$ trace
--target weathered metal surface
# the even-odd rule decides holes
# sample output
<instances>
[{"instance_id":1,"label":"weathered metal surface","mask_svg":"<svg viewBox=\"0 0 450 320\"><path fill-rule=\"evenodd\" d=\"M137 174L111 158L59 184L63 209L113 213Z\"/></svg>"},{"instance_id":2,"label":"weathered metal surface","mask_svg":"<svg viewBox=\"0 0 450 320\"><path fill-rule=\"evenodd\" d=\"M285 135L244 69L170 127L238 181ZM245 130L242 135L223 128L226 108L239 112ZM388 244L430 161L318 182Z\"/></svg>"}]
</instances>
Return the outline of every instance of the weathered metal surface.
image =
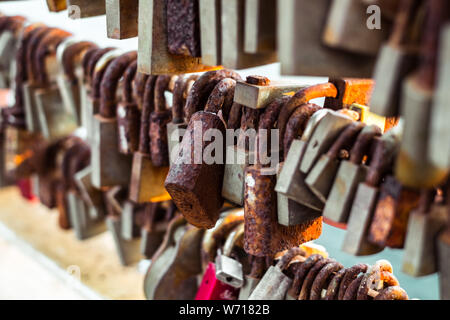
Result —
<instances>
[{"instance_id":1,"label":"weathered metal surface","mask_svg":"<svg viewBox=\"0 0 450 320\"><path fill-rule=\"evenodd\" d=\"M95 16L103 15L106 13L105 4L105 0L67 0L67 5L69 18L75 19L92 17Z\"/></svg>"},{"instance_id":2,"label":"weathered metal surface","mask_svg":"<svg viewBox=\"0 0 450 320\"><path fill-rule=\"evenodd\" d=\"M64 0L46 0L49 11L54 12L59 12L67 9L67 2Z\"/></svg>"},{"instance_id":3,"label":"weathered metal surface","mask_svg":"<svg viewBox=\"0 0 450 320\"><path fill-rule=\"evenodd\" d=\"M324 108L329 108L335 110L349 108L352 104L357 103L363 105L368 105L371 103L372 95L375 83L374 80L370 79L330 78L329 82L335 85L338 93L336 97L326 97L324 104Z\"/></svg>"},{"instance_id":4,"label":"weathered metal surface","mask_svg":"<svg viewBox=\"0 0 450 320\"><path fill-rule=\"evenodd\" d=\"M108 38L117 39L125 39L135 37L138 35L138 0L106 0L105 5L107 29L107 34Z\"/></svg>"},{"instance_id":5,"label":"weathered metal surface","mask_svg":"<svg viewBox=\"0 0 450 320\"><path fill-rule=\"evenodd\" d=\"M245 0L244 35L244 51L248 53L254 53L276 51L276 0Z\"/></svg>"},{"instance_id":6,"label":"weathered metal surface","mask_svg":"<svg viewBox=\"0 0 450 320\"><path fill-rule=\"evenodd\" d=\"M222 44L221 37L221 0L199 0L200 20L201 48L202 62L207 65L212 66L216 66L221 65L221 48Z\"/></svg>"}]
</instances>

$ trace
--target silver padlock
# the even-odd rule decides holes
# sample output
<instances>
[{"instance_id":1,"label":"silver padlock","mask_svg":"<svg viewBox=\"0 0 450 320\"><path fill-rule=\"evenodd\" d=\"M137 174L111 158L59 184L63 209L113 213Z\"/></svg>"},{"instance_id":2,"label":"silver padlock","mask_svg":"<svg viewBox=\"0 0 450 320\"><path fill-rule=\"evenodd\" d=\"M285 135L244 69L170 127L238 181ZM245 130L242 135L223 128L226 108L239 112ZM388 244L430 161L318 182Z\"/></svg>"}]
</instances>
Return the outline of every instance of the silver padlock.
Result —
<instances>
[{"instance_id":1,"label":"silver padlock","mask_svg":"<svg viewBox=\"0 0 450 320\"><path fill-rule=\"evenodd\" d=\"M232 252L238 241L242 241L244 233L244 224L241 224L233 230L229 235L227 239L223 248L223 254L219 248L215 261L216 267L216 278L219 280L236 288L240 288L244 283L243 267L241 263L231 257Z\"/></svg>"},{"instance_id":2,"label":"silver padlock","mask_svg":"<svg viewBox=\"0 0 450 320\"><path fill-rule=\"evenodd\" d=\"M267 271L263 277L250 296L248 300L284 300L287 292L292 284L292 279L285 275L283 271L287 268L290 262L294 257L298 255L302 255L303 250L297 247L291 249L286 252L276 266L271 266Z\"/></svg>"}]
</instances>

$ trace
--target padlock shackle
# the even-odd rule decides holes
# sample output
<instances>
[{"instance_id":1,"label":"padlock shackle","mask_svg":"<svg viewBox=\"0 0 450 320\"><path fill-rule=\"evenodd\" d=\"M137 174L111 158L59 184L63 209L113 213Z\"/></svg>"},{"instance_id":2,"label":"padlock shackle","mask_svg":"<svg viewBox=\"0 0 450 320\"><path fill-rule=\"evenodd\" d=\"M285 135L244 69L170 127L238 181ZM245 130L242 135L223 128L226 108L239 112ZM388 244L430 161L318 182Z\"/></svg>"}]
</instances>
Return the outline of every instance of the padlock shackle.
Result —
<instances>
[{"instance_id":1,"label":"padlock shackle","mask_svg":"<svg viewBox=\"0 0 450 320\"><path fill-rule=\"evenodd\" d=\"M174 81L179 76L161 75L157 78L155 85L154 91L154 112L158 113L162 113L168 110L168 107L165 95L165 92L168 91L173 92L170 87L171 83L174 83Z\"/></svg>"},{"instance_id":2,"label":"padlock shackle","mask_svg":"<svg viewBox=\"0 0 450 320\"><path fill-rule=\"evenodd\" d=\"M235 102L233 102L233 104L231 108L227 123L227 128L230 129L236 130L240 128L241 126L241 120L244 106Z\"/></svg>"},{"instance_id":3,"label":"padlock shackle","mask_svg":"<svg viewBox=\"0 0 450 320\"><path fill-rule=\"evenodd\" d=\"M297 137L302 136L306 128L311 117L318 111L322 109L321 107L315 104L309 104L309 103L301 106L296 109L292 114L287 124L284 137L280 136L280 140L282 147L284 158L285 160L287 156L292 143Z\"/></svg>"},{"instance_id":4,"label":"padlock shackle","mask_svg":"<svg viewBox=\"0 0 450 320\"><path fill-rule=\"evenodd\" d=\"M261 279L263 276L267 268L266 267L266 257L256 257L255 255L252 259L251 266L251 270L248 276L255 279Z\"/></svg>"},{"instance_id":5,"label":"padlock shackle","mask_svg":"<svg viewBox=\"0 0 450 320\"><path fill-rule=\"evenodd\" d=\"M34 55L34 62L37 73L38 80L43 84L47 84L49 80L46 68L46 57L50 55L56 54L56 50L59 44L66 38L72 35L72 34L68 32L61 29L54 29L48 33L45 37L43 37L38 46Z\"/></svg>"},{"instance_id":6,"label":"padlock shackle","mask_svg":"<svg viewBox=\"0 0 450 320\"><path fill-rule=\"evenodd\" d=\"M235 86L236 86L236 81L231 78L225 78L220 80L214 88L208 98L204 111L209 112L216 114L221 110L223 115L224 120L227 121L230 110L233 102Z\"/></svg>"},{"instance_id":7,"label":"padlock shackle","mask_svg":"<svg viewBox=\"0 0 450 320\"><path fill-rule=\"evenodd\" d=\"M221 80L226 78L230 78L234 80L240 80L242 79L239 74L232 70L226 69L222 69L218 70L210 71L203 73L194 84L187 98L185 106L185 112L186 122L188 123L193 114L198 111L203 110L208 99L211 93L215 87Z\"/></svg>"},{"instance_id":8,"label":"padlock shackle","mask_svg":"<svg viewBox=\"0 0 450 320\"><path fill-rule=\"evenodd\" d=\"M82 65L83 75L83 79L84 85L88 85L89 71L88 72L89 63L93 55L101 49L97 47L93 47L89 49L84 53L81 64Z\"/></svg>"},{"instance_id":9,"label":"padlock shackle","mask_svg":"<svg viewBox=\"0 0 450 320\"><path fill-rule=\"evenodd\" d=\"M142 73L138 71L136 74L133 85L133 93L134 99L138 105L139 110L143 110L143 104L145 88L146 83L149 76L149 75Z\"/></svg>"},{"instance_id":10,"label":"padlock shackle","mask_svg":"<svg viewBox=\"0 0 450 320\"><path fill-rule=\"evenodd\" d=\"M5 31L10 31L15 32L25 23L27 19L23 16L15 15L17 16L6 16L0 17L0 33L2 33Z\"/></svg>"},{"instance_id":11,"label":"padlock shackle","mask_svg":"<svg viewBox=\"0 0 450 320\"><path fill-rule=\"evenodd\" d=\"M357 165L361 164L365 155L369 152L370 147L375 137L379 137L383 134L381 128L376 125L367 126L360 132L356 141L350 152L350 162Z\"/></svg>"},{"instance_id":12,"label":"padlock shackle","mask_svg":"<svg viewBox=\"0 0 450 320\"><path fill-rule=\"evenodd\" d=\"M117 89L119 81L120 80L129 64L133 62L137 59L137 51L131 51L126 53L125 53L114 59L111 62L106 68L100 86L100 104L99 113L102 117L107 118L114 118L116 115L116 102Z\"/></svg>"},{"instance_id":13,"label":"padlock shackle","mask_svg":"<svg viewBox=\"0 0 450 320\"><path fill-rule=\"evenodd\" d=\"M322 290L327 289L328 282L332 277L335 274L345 267L342 264L334 260L332 260L322 268L316 276L312 284L310 291L309 300L321 300Z\"/></svg>"},{"instance_id":14,"label":"padlock shackle","mask_svg":"<svg viewBox=\"0 0 450 320\"><path fill-rule=\"evenodd\" d=\"M395 128L390 130L387 134L380 138L375 138L376 143L376 147L373 154L371 158L371 162L366 178L366 184L372 187L377 187L381 181L384 176L392 165L395 157L397 153L399 144L399 137L395 135L397 134Z\"/></svg>"},{"instance_id":15,"label":"padlock shackle","mask_svg":"<svg viewBox=\"0 0 450 320\"><path fill-rule=\"evenodd\" d=\"M337 298L339 300L343 300L345 294L348 288L354 280L356 280L360 274L362 274L366 273L369 267L367 264L357 264L347 269L345 274L339 286L339 290Z\"/></svg>"},{"instance_id":16,"label":"padlock shackle","mask_svg":"<svg viewBox=\"0 0 450 320\"><path fill-rule=\"evenodd\" d=\"M134 103L133 90L132 86L137 73L137 60L135 60L135 61L129 64L123 75L122 99L122 101L126 104L130 104Z\"/></svg>"},{"instance_id":17,"label":"padlock shackle","mask_svg":"<svg viewBox=\"0 0 450 320\"><path fill-rule=\"evenodd\" d=\"M422 36L420 65L417 74L417 83L423 88L429 90L434 90L437 79L437 72L438 56L440 33L441 28L445 22L446 17L448 10L448 3L444 0L431 0L426 2L428 9L427 16L424 27L423 36Z\"/></svg>"},{"instance_id":18,"label":"padlock shackle","mask_svg":"<svg viewBox=\"0 0 450 320\"><path fill-rule=\"evenodd\" d=\"M280 138L285 136L285 132L287 124L292 114L298 107L308 103L312 99L324 97L330 97L335 98L338 93L336 86L329 82L327 83L319 84L311 86L304 88L299 91L286 103L281 112L278 118L278 126ZM280 145L280 148L284 147Z\"/></svg>"},{"instance_id":19,"label":"padlock shackle","mask_svg":"<svg viewBox=\"0 0 450 320\"><path fill-rule=\"evenodd\" d=\"M262 113L262 109L254 109L244 106L242 110L241 119L241 123L239 135L237 140L237 144L238 148L248 151L250 147L251 141L250 142L251 137L246 134L249 129L257 130L259 125L259 121ZM257 139L257 135L255 138Z\"/></svg>"},{"instance_id":20,"label":"padlock shackle","mask_svg":"<svg viewBox=\"0 0 450 320\"><path fill-rule=\"evenodd\" d=\"M285 253L277 264L276 267L280 269L281 270L285 270L288 266L290 262L294 257L298 255L304 256L307 254L306 253L303 249L298 247L295 247L290 249Z\"/></svg>"},{"instance_id":21,"label":"padlock shackle","mask_svg":"<svg viewBox=\"0 0 450 320\"><path fill-rule=\"evenodd\" d=\"M150 116L154 110L154 99L155 87L156 81L158 76L152 75L147 77L144 90L143 103L141 114L141 121L139 143L139 152L146 154L150 154L150 139L149 135L150 121Z\"/></svg>"},{"instance_id":22,"label":"padlock shackle","mask_svg":"<svg viewBox=\"0 0 450 320\"><path fill-rule=\"evenodd\" d=\"M95 81L96 75L97 73L95 69L98 61L106 54L109 52L114 50L116 48L110 47L106 47L108 48L100 48L95 50L89 58L89 59L86 66L87 67L85 75L86 79L86 84L91 87L91 89L98 91L98 92L92 94L93 97L97 98L100 96L99 91L99 87L101 80L101 77L97 77L100 79L98 82L98 86L93 83L97 82ZM106 67L102 69L101 74L103 74Z\"/></svg>"},{"instance_id":23,"label":"padlock shackle","mask_svg":"<svg viewBox=\"0 0 450 320\"><path fill-rule=\"evenodd\" d=\"M363 129L366 125L364 123L355 121L348 125L341 133L335 141L327 153L327 156L331 159L338 159L340 151L345 148L347 148L351 146L357 138L359 134Z\"/></svg>"},{"instance_id":24,"label":"padlock shackle","mask_svg":"<svg viewBox=\"0 0 450 320\"><path fill-rule=\"evenodd\" d=\"M42 24L36 23L27 26L23 31L18 48L16 55L16 72L15 79L16 83L15 90L15 106L19 108L23 109L24 105L23 96L23 90L22 85L26 82L28 78L27 67L27 61L26 56L28 43L34 34L39 31L39 28L42 28Z\"/></svg>"},{"instance_id":25,"label":"padlock shackle","mask_svg":"<svg viewBox=\"0 0 450 320\"><path fill-rule=\"evenodd\" d=\"M184 123L185 121L184 109L186 102L187 97L192 87L195 82L200 77L197 75L192 75L187 78L180 76L176 82L173 91L172 119L172 123L177 124Z\"/></svg>"},{"instance_id":26,"label":"padlock shackle","mask_svg":"<svg viewBox=\"0 0 450 320\"><path fill-rule=\"evenodd\" d=\"M379 293L374 299L375 300L409 300L409 297L406 291L402 288L398 286L392 286L382 289Z\"/></svg>"},{"instance_id":27,"label":"padlock shackle","mask_svg":"<svg viewBox=\"0 0 450 320\"><path fill-rule=\"evenodd\" d=\"M86 51L94 48L98 48L98 46L92 42L88 41L82 41L68 46L64 51L61 58L61 61L64 73L67 79L73 83L77 82L77 78L75 72L75 61L76 57Z\"/></svg>"},{"instance_id":28,"label":"padlock shackle","mask_svg":"<svg viewBox=\"0 0 450 320\"><path fill-rule=\"evenodd\" d=\"M37 71L35 68L33 56L34 55L39 44L42 39L54 29L44 26L42 27L38 27L38 29L31 37L28 42L26 50L26 54L27 78L30 83L35 84L37 81Z\"/></svg>"},{"instance_id":29,"label":"padlock shackle","mask_svg":"<svg viewBox=\"0 0 450 320\"><path fill-rule=\"evenodd\" d=\"M283 96L276 99L269 103L261 115L259 119L258 128L258 132L260 132L265 129L267 133L267 140L266 142L268 146L271 145L270 136L272 129L275 129L276 124L281 111L286 102L291 98L287 96ZM259 155L261 149L260 144L260 138L258 133L257 145L257 151ZM260 165L260 156L257 157L258 165Z\"/></svg>"},{"instance_id":30,"label":"padlock shackle","mask_svg":"<svg viewBox=\"0 0 450 320\"><path fill-rule=\"evenodd\" d=\"M244 231L245 229L243 221L242 223L235 228L233 230L228 236L223 247L223 255L229 257L231 257L232 252L235 246L237 246L238 242L242 242L242 240L244 236Z\"/></svg>"}]
</instances>

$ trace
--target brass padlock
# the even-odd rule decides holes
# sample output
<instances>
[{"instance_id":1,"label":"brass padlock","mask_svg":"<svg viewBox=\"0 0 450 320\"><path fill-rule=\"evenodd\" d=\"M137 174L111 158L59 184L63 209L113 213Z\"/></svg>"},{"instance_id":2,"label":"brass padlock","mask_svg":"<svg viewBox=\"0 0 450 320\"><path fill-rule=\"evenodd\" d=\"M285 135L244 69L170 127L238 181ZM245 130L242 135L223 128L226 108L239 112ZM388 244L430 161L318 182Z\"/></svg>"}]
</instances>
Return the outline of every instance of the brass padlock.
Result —
<instances>
[{"instance_id":1,"label":"brass padlock","mask_svg":"<svg viewBox=\"0 0 450 320\"><path fill-rule=\"evenodd\" d=\"M382 247L397 248L403 248L405 240L410 212L417 207L419 199L419 193L415 190L403 186L392 176L387 176L380 187L380 192L379 196L368 234L369 241Z\"/></svg>"},{"instance_id":2,"label":"brass padlock","mask_svg":"<svg viewBox=\"0 0 450 320\"><path fill-rule=\"evenodd\" d=\"M182 55L175 55L169 52L168 41L168 24L169 20L167 14L167 1L143 0L139 0L139 41L138 45L139 49L138 67L138 71L149 74L170 74L185 73L205 71L212 68L202 64L201 58Z\"/></svg>"},{"instance_id":3,"label":"brass padlock","mask_svg":"<svg viewBox=\"0 0 450 320\"><path fill-rule=\"evenodd\" d=\"M367 24L367 6L359 0L333 0L329 9L327 20L324 29L322 37L324 44L330 47L347 51L353 53L372 56L376 56L382 43L386 39L389 28L389 22L385 20L381 21L383 25L381 29L370 29Z\"/></svg>"},{"instance_id":4,"label":"brass padlock","mask_svg":"<svg viewBox=\"0 0 450 320\"><path fill-rule=\"evenodd\" d=\"M58 12L63 11L67 9L67 2L64 0L46 0L49 11L54 12Z\"/></svg>"},{"instance_id":5,"label":"brass padlock","mask_svg":"<svg viewBox=\"0 0 450 320\"><path fill-rule=\"evenodd\" d=\"M99 114L94 116L93 125L94 139L92 147L92 184L97 188L119 185L126 185L130 182L131 166L131 158L119 153L117 148L119 135L117 133L116 103L116 93L118 82L122 76L129 64L133 62L136 58L137 53L133 51L124 54L114 59L107 67L101 84L101 90L100 110Z\"/></svg>"},{"instance_id":6,"label":"brass padlock","mask_svg":"<svg viewBox=\"0 0 450 320\"><path fill-rule=\"evenodd\" d=\"M244 52L252 54L263 52L272 52L276 51L276 1L274 0L265 1L257 0L245 0L245 14L244 21L245 25L244 30Z\"/></svg>"},{"instance_id":7,"label":"brass padlock","mask_svg":"<svg viewBox=\"0 0 450 320\"><path fill-rule=\"evenodd\" d=\"M105 2L106 19L107 27L107 34L108 38L117 39L125 39L135 37L138 35L138 0L109 0Z\"/></svg>"},{"instance_id":8,"label":"brass padlock","mask_svg":"<svg viewBox=\"0 0 450 320\"><path fill-rule=\"evenodd\" d=\"M411 26L418 13L421 1L415 0L407 0L400 3L401 6L396 15L393 29L388 42L382 46L376 64L374 72L375 87L370 105L372 111L380 115L388 117L398 116L400 111L401 82L406 75L411 72L416 63L419 46L411 35Z\"/></svg>"},{"instance_id":9,"label":"brass padlock","mask_svg":"<svg viewBox=\"0 0 450 320\"><path fill-rule=\"evenodd\" d=\"M241 69L248 68L253 66L271 63L277 61L277 56L275 51L264 52L260 52L252 54L246 53L244 49L245 45L245 0L222 0L221 3L221 48L222 52L221 57L221 64L228 68L237 69Z\"/></svg>"},{"instance_id":10,"label":"brass padlock","mask_svg":"<svg viewBox=\"0 0 450 320\"><path fill-rule=\"evenodd\" d=\"M322 42L323 26L330 7L331 1L327 0L310 1L304 0L289 0L278 2L277 28L278 36L278 51L281 64L281 74L292 75L326 76L337 77L369 78L372 74L375 59L369 56L350 54L346 52L325 47ZM309 28L304 28L306 24Z\"/></svg>"},{"instance_id":11,"label":"brass padlock","mask_svg":"<svg viewBox=\"0 0 450 320\"><path fill-rule=\"evenodd\" d=\"M396 127L390 131L381 138L376 138L376 146L366 178L365 182L359 184L353 203L342 248L342 250L350 254L357 255L367 255L376 253L384 249L367 241L367 236L368 230L372 219L379 193L379 185L384 175L388 172L392 165L392 161L396 155L400 138L400 128Z\"/></svg>"},{"instance_id":12,"label":"brass padlock","mask_svg":"<svg viewBox=\"0 0 450 320\"><path fill-rule=\"evenodd\" d=\"M447 1L433 1L429 3L422 44L424 48L421 55L421 62L417 71L406 79L403 83L401 114L405 122L403 137L395 171L396 178L406 186L416 188L431 188L444 182L448 173L448 168L435 166L429 157L429 139L431 132L431 115L433 111L433 96L435 88L437 64L436 54L439 43L439 31L445 21L444 13L447 8Z\"/></svg>"},{"instance_id":13,"label":"brass padlock","mask_svg":"<svg viewBox=\"0 0 450 320\"><path fill-rule=\"evenodd\" d=\"M364 128L359 135L357 140L350 152L350 159L341 161L340 165L328 198L323 211L323 216L332 221L339 223L346 223L348 218L357 188L360 183L364 182L367 172L367 167L363 161L365 156L370 153L370 148L375 137L380 136L382 133L378 126L371 125Z\"/></svg>"},{"instance_id":14,"label":"brass padlock","mask_svg":"<svg viewBox=\"0 0 450 320\"><path fill-rule=\"evenodd\" d=\"M170 198L164 187L164 181L167 175L168 167L162 167L158 168L153 165L150 150L150 138L149 133L150 129L150 116L154 108L154 93L157 76L149 76L146 82L143 103L143 108L141 112L140 133L138 151L133 154L133 158L130 183L129 187L130 191L129 196L130 200L139 203L154 201L164 201Z\"/></svg>"},{"instance_id":15,"label":"brass padlock","mask_svg":"<svg viewBox=\"0 0 450 320\"><path fill-rule=\"evenodd\" d=\"M232 78L225 78L218 83L209 97L204 111L198 111L191 118L186 132L181 143L179 156L170 169L164 185L177 206L188 222L198 227L207 228L212 228L219 217L219 211L223 203L223 199L221 194L224 170L223 158L226 147L222 144L215 152L216 156L221 157L217 162L211 154L204 156L204 152L212 142L203 138L203 132L209 133L216 132L225 136L225 125L217 114L225 103L226 97L234 90L235 82ZM194 91L195 84L191 90L190 97L198 92ZM196 83L202 80L203 75Z\"/></svg>"},{"instance_id":16,"label":"brass padlock","mask_svg":"<svg viewBox=\"0 0 450 320\"><path fill-rule=\"evenodd\" d=\"M141 115L137 105L134 100L132 94L132 84L137 72L137 61L134 61L128 66L123 75L122 92L121 100L117 106L117 118L118 146L117 146L120 153L127 155L129 155L138 150L140 130L140 119Z\"/></svg>"},{"instance_id":17,"label":"brass padlock","mask_svg":"<svg viewBox=\"0 0 450 320\"><path fill-rule=\"evenodd\" d=\"M435 239L445 228L447 221L447 207L445 202L441 203L435 200L435 190L424 190L421 195L419 207L411 212L409 218L405 242L402 266L402 271L407 274L414 277L419 277L429 275L439 271L438 268L436 252L437 252L436 243Z\"/></svg>"},{"instance_id":18,"label":"brass padlock","mask_svg":"<svg viewBox=\"0 0 450 320\"><path fill-rule=\"evenodd\" d=\"M338 170L342 154L341 153L343 149L348 150L356 139L362 129L363 131L364 124L360 122L353 122L345 128L333 144L326 154L322 155L306 177L305 182L310 188L313 193L323 202L326 203Z\"/></svg>"}]
</instances>

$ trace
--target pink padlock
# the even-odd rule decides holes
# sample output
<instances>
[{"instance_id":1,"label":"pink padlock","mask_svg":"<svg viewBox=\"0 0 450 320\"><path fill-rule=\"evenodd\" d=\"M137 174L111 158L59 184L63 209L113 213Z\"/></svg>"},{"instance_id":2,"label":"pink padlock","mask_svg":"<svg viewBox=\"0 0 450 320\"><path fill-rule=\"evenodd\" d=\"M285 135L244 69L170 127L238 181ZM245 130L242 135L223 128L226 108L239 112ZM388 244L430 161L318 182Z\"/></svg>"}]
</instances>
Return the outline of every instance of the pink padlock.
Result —
<instances>
[{"instance_id":1,"label":"pink padlock","mask_svg":"<svg viewBox=\"0 0 450 320\"><path fill-rule=\"evenodd\" d=\"M17 186L19 189L21 193L22 197L29 201L33 201L37 199L36 198L32 190L32 184L31 179L27 178L29 179L21 179L17 181Z\"/></svg>"},{"instance_id":2,"label":"pink padlock","mask_svg":"<svg viewBox=\"0 0 450 320\"><path fill-rule=\"evenodd\" d=\"M229 285L222 282L216 278L216 272L214 263L210 262L205 272L200 286L195 298L195 300L237 300L239 293L239 289L233 287Z\"/></svg>"}]
</instances>

